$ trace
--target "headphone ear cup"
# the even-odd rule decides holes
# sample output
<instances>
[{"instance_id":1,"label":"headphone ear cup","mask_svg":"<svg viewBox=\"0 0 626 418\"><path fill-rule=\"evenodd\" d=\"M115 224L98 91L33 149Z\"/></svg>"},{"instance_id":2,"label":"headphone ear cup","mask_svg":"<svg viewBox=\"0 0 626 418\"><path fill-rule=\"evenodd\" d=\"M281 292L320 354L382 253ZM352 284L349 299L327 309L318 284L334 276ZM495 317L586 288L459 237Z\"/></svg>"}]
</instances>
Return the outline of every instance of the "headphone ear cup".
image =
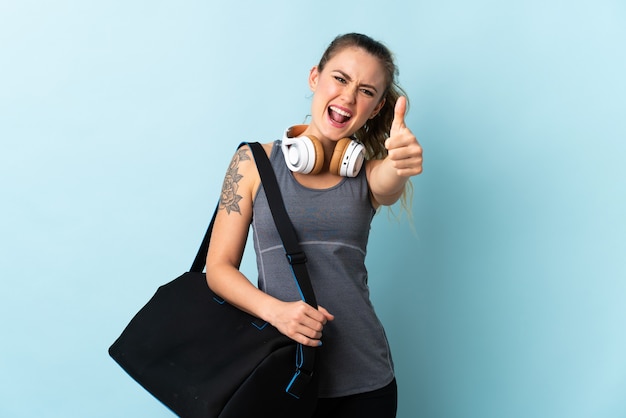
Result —
<instances>
[{"instance_id":1,"label":"headphone ear cup","mask_svg":"<svg viewBox=\"0 0 626 418\"><path fill-rule=\"evenodd\" d=\"M341 167L345 152L351 140L348 138L343 138L336 143L333 154L331 160L329 169L332 174L340 175Z\"/></svg>"},{"instance_id":2,"label":"headphone ear cup","mask_svg":"<svg viewBox=\"0 0 626 418\"><path fill-rule=\"evenodd\" d=\"M310 174L318 174L322 170L324 161L324 154L323 147L320 141L314 136L309 136L305 138L309 139L311 143L314 148L314 153L313 157L315 160L314 166L310 172Z\"/></svg>"},{"instance_id":3,"label":"headphone ear cup","mask_svg":"<svg viewBox=\"0 0 626 418\"><path fill-rule=\"evenodd\" d=\"M356 177L358 174L364 162L364 146L360 143L349 138L345 138L338 141L335 147L331 160L329 169L331 173L346 177Z\"/></svg>"},{"instance_id":4,"label":"headphone ear cup","mask_svg":"<svg viewBox=\"0 0 626 418\"><path fill-rule=\"evenodd\" d=\"M305 174L316 174L320 172L324 162L323 149L322 145L318 139L312 136L304 136L300 137L283 139L283 152L287 166L293 172Z\"/></svg>"}]
</instances>

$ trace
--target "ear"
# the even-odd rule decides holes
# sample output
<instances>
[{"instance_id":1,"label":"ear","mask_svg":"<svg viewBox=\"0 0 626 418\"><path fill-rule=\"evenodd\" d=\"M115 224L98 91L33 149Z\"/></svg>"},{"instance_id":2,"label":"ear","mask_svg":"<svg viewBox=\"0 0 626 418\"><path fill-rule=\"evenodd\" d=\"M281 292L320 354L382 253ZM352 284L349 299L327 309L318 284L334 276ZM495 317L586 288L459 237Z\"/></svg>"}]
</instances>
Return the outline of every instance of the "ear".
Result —
<instances>
[{"instance_id":1,"label":"ear","mask_svg":"<svg viewBox=\"0 0 626 418\"><path fill-rule=\"evenodd\" d=\"M311 91L315 92L317 85L319 77L319 73L318 68L319 67L315 66L310 70L309 81L309 86L311 90Z\"/></svg>"},{"instance_id":2,"label":"ear","mask_svg":"<svg viewBox=\"0 0 626 418\"><path fill-rule=\"evenodd\" d=\"M369 119L372 119L377 116L380 111L383 107L386 102L386 98L382 98L373 111Z\"/></svg>"}]
</instances>

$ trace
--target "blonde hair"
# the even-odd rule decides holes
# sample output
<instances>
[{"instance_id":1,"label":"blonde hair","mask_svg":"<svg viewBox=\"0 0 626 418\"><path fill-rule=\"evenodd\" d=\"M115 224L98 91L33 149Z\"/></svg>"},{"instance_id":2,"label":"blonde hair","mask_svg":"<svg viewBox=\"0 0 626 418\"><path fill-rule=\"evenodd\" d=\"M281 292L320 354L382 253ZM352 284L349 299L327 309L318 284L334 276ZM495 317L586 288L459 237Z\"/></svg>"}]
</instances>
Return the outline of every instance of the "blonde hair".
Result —
<instances>
[{"instance_id":1,"label":"blonde hair","mask_svg":"<svg viewBox=\"0 0 626 418\"><path fill-rule=\"evenodd\" d=\"M355 33L349 33L335 37L322 56L317 67L321 73L329 60L337 54L347 48L359 48L379 59L385 73L386 86L381 100L385 100L384 104L377 116L367 121L355 134L356 138L365 146L366 159L384 159L388 154L384 144L389 134L394 118L395 105L399 97L404 96L408 99L407 95L397 82L396 78L399 72L391 52L386 46L366 35ZM411 204L413 192L412 183L408 180L400 202L402 207L406 212L411 219Z\"/></svg>"}]
</instances>

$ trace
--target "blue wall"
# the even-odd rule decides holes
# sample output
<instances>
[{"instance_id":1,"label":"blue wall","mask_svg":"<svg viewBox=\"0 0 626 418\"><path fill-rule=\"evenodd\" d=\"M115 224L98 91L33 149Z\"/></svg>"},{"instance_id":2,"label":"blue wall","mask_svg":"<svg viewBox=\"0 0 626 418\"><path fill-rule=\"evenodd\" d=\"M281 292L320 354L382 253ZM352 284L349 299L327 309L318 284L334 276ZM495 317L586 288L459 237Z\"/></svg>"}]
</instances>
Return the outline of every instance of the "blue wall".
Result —
<instances>
[{"instance_id":1,"label":"blue wall","mask_svg":"<svg viewBox=\"0 0 626 418\"><path fill-rule=\"evenodd\" d=\"M106 349L155 288L188 267L218 196L227 162L240 140L272 141L287 125L302 122L309 108L306 74L335 34L360 30L384 41L395 51L401 71L400 79L413 101L407 120L425 148L425 173L414 180L414 228L382 211L375 221L368 256L373 298L393 345L400 390L399 418L626 418L626 307L625 220L626 94L626 7L624 1L396 1L292 2L111 1L101 2L23 0L0 3L0 283L0 417L164 417L172 415L126 376L106 355ZM243 270L254 276L253 260L247 253Z\"/></svg>"}]
</instances>

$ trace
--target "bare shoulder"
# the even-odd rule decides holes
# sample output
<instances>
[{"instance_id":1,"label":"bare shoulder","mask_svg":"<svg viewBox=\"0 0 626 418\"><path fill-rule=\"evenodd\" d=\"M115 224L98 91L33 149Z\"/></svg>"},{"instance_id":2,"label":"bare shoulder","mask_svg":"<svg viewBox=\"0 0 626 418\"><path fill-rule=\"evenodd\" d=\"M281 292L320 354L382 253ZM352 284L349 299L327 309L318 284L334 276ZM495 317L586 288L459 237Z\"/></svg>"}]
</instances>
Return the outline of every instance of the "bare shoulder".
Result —
<instances>
[{"instance_id":1,"label":"bare shoulder","mask_svg":"<svg viewBox=\"0 0 626 418\"><path fill-rule=\"evenodd\" d=\"M367 160L364 165L364 167L366 171L366 177L369 185L372 177L372 173L376 171L377 168L382 164L383 160L379 159L376 159L372 160Z\"/></svg>"},{"instance_id":2,"label":"bare shoulder","mask_svg":"<svg viewBox=\"0 0 626 418\"><path fill-rule=\"evenodd\" d=\"M270 156L274 146L274 142L270 142L268 143L262 143L260 144L266 153L269 158ZM248 152L248 156L252 154L249 146L246 146L239 149L244 149Z\"/></svg>"},{"instance_id":3,"label":"bare shoulder","mask_svg":"<svg viewBox=\"0 0 626 418\"><path fill-rule=\"evenodd\" d=\"M266 143L262 144L263 147L265 151L269 158L273 149L274 143L272 142L268 143Z\"/></svg>"},{"instance_id":4,"label":"bare shoulder","mask_svg":"<svg viewBox=\"0 0 626 418\"><path fill-rule=\"evenodd\" d=\"M219 205L219 209L226 212L227 214L236 213L242 214L242 209L250 205L255 186L258 182L258 175L252 154L248 146L241 146L235 153L231 160L224 177Z\"/></svg>"},{"instance_id":5,"label":"bare shoulder","mask_svg":"<svg viewBox=\"0 0 626 418\"><path fill-rule=\"evenodd\" d=\"M367 160L365 163L366 176L369 187L371 180L372 172L376 170L377 166L378 168L383 161L379 159L372 160ZM375 195L372 191L370 186L370 199L372 204L375 209L378 209L382 204L377 200Z\"/></svg>"}]
</instances>

